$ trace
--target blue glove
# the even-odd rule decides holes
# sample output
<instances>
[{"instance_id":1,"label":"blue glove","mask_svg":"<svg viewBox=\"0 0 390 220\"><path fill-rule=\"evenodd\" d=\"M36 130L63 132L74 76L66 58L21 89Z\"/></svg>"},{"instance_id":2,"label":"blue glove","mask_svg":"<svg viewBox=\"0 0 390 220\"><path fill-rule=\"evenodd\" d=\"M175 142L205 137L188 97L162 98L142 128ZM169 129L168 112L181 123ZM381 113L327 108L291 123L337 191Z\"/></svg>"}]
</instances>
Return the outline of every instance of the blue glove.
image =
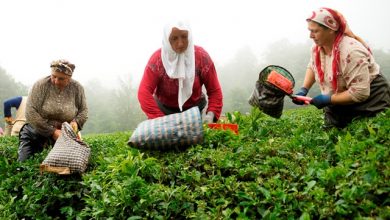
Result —
<instances>
[{"instance_id":1,"label":"blue glove","mask_svg":"<svg viewBox=\"0 0 390 220\"><path fill-rule=\"evenodd\" d=\"M315 105L318 109L322 109L322 108L331 104L331 95L321 95L323 94L319 95L313 98L310 103L311 104Z\"/></svg>"},{"instance_id":2,"label":"blue glove","mask_svg":"<svg viewBox=\"0 0 390 220\"><path fill-rule=\"evenodd\" d=\"M303 87L301 87L299 91L294 95L301 96L306 96L309 90L307 88ZM304 103L304 102L299 100L293 99L292 98L292 102L297 105L303 105Z\"/></svg>"}]
</instances>

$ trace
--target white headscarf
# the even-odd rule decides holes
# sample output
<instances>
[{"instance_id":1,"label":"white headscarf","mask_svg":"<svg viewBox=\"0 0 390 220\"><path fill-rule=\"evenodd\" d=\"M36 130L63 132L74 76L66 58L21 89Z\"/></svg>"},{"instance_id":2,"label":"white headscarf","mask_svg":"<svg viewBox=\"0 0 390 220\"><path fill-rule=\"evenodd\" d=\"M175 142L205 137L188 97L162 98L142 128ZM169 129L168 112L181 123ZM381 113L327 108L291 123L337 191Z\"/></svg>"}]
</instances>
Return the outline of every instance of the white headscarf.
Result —
<instances>
[{"instance_id":1,"label":"white headscarf","mask_svg":"<svg viewBox=\"0 0 390 220\"><path fill-rule=\"evenodd\" d=\"M163 65L168 76L173 79L178 79L179 83L178 100L179 107L182 112L182 107L187 100L191 97L195 75L195 54L194 45L192 39L192 32L188 24L184 22L171 22L170 24L166 25L164 29L164 33L162 43L161 56ZM175 27L181 30L188 30L188 46L184 53L179 54L174 51L169 41L169 37L174 27Z\"/></svg>"}]
</instances>

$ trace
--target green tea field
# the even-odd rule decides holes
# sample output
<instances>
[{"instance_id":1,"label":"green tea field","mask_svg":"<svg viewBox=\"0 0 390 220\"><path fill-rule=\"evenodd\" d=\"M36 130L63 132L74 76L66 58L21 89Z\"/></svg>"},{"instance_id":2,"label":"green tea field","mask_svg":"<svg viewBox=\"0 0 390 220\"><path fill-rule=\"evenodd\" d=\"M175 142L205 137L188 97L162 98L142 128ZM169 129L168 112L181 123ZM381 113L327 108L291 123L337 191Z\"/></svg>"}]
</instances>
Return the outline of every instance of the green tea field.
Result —
<instances>
[{"instance_id":1,"label":"green tea field","mask_svg":"<svg viewBox=\"0 0 390 220\"><path fill-rule=\"evenodd\" d=\"M244 115L237 112L227 114L228 120L239 125L239 136L231 132L204 128L205 139L203 144L184 149L161 152L136 149L126 145L132 131L107 134L84 135L84 139L92 149L92 154L86 174L65 176L47 173L40 174L39 166L50 150L49 148L23 163L17 162L18 139L14 137L0 137L0 219L207 219L390 219L390 110L372 118L355 121L345 129L324 131L321 127L322 121L322 113L313 107L297 109L285 111L280 119L273 119L254 109L250 114Z\"/></svg>"}]
</instances>

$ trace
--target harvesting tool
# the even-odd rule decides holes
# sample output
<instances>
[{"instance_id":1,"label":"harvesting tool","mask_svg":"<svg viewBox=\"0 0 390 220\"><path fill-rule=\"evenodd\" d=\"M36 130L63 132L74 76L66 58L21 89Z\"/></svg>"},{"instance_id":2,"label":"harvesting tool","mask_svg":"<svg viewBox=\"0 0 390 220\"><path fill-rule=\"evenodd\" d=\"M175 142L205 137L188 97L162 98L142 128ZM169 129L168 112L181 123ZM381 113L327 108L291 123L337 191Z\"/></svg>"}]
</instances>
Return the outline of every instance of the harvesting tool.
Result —
<instances>
[{"instance_id":1,"label":"harvesting tool","mask_svg":"<svg viewBox=\"0 0 390 220\"><path fill-rule=\"evenodd\" d=\"M310 104L310 102L312 98L310 97L293 95L293 93L294 81L284 76L280 73L275 70L273 70L268 74L266 82L277 88L282 91L288 96L292 99L304 102L304 104ZM292 78L292 76L289 77Z\"/></svg>"}]
</instances>

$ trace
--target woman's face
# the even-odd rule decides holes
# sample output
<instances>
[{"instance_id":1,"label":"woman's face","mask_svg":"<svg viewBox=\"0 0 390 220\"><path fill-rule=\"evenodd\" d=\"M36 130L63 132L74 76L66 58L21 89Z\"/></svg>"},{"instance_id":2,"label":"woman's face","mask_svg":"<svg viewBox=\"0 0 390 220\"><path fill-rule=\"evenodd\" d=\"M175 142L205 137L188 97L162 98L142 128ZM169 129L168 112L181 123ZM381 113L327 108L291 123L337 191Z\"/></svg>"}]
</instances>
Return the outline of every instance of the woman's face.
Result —
<instances>
[{"instance_id":1,"label":"woman's face","mask_svg":"<svg viewBox=\"0 0 390 220\"><path fill-rule=\"evenodd\" d=\"M61 90L63 89L69 84L71 76L65 74L60 72L52 72L51 76L51 80L52 84L54 84L57 88Z\"/></svg>"},{"instance_id":2,"label":"woman's face","mask_svg":"<svg viewBox=\"0 0 390 220\"><path fill-rule=\"evenodd\" d=\"M188 31L186 30L181 30L177 28L173 27L175 28L172 28L172 31L169 37L169 41L173 50L177 53L179 54L185 52L188 46Z\"/></svg>"},{"instance_id":3,"label":"woman's face","mask_svg":"<svg viewBox=\"0 0 390 220\"><path fill-rule=\"evenodd\" d=\"M311 21L309 21L308 24L308 29L310 32L310 38L313 39L314 43L318 46L332 46L335 39L336 33L336 32L328 28L322 26L315 22Z\"/></svg>"}]
</instances>

